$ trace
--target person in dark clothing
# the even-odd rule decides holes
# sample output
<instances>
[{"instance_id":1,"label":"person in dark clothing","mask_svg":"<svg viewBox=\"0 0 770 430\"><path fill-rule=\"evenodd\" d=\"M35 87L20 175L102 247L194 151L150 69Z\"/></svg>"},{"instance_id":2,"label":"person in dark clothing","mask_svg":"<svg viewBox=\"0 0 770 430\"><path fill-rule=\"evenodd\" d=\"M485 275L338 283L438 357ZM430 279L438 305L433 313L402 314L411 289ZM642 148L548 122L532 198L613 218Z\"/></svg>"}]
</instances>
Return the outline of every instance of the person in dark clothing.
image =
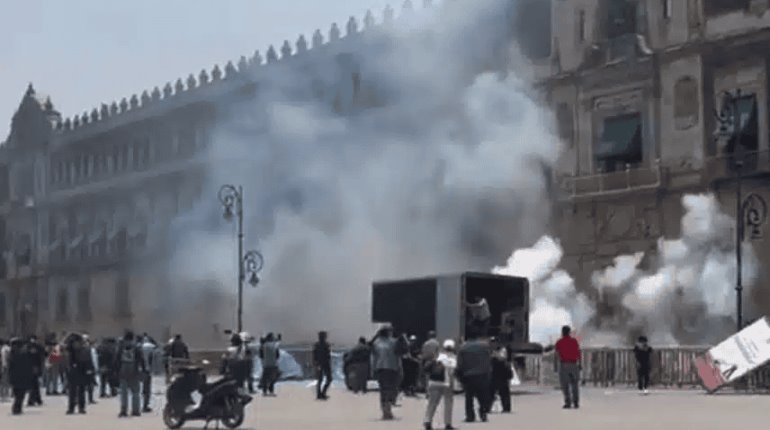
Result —
<instances>
[{"instance_id":1,"label":"person in dark clothing","mask_svg":"<svg viewBox=\"0 0 770 430\"><path fill-rule=\"evenodd\" d=\"M486 423L490 405L489 397L490 391L491 361L491 348L487 342L478 338L477 330L469 331L468 341L459 349L456 373L465 390L465 406L466 422L475 422L474 399L478 402L478 410L480 419Z\"/></svg>"},{"instance_id":2,"label":"person in dark clothing","mask_svg":"<svg viewBox=\"0 0 770 430\"><path fill-rule=\"evenodd\" d=\"M245 345L241 336L237 334L233 334L230 341L231 344L226 353L223 362L223 373L229 376L235 380L238 387L244 387L248 380L249 364L250 359L248 352L247 346Z\"/></svg>"},{"instance_id":3,"label":"person in dark clothing","mask_svg":"<svg viewBox=\"0 0 770 430\"><path fill-rule=\"evenodd\" d=\"M327 332L322 331L318 333L318 339L313 348L313 362L317 377L317 382L316 391L318 400L328 400L327 392L332 382L331 359L331 351L329 343L327 341Z\"/></svg>"},{"instance_id":4,"label":"person in dark clothing","mask_svg":"<svg viewBox=\"0 0 770 430\"><path fill-rule=\"evenodd\" d=\"M510 384L513 377L512 364L509 358L507 349L497 341L493 340L492 362L492 369L490 389L490 404L494 403L495 395L500 398L503 413L511 413L511 399Z\"/></svg>"},{"instance_id":5,"label":"person in dark clothing","mask_svg":"<svg viewBox=\"0 0 770 430\"><path fill-rule=\"evenodd\" d=\"M88 336L89 335L83 334L83 347L87 352L91 360L92 371L90 375L86 390L88 404L98 404L94 399L94 388L96 387L97 383L98 356L92 342Z\"/></svg>"},{"instance_id":6,"label":"person in dark clothing","mask_svg":"<svg viewBox=\"0 0 770 430\"><path fill-rule=\"evenodd\" d=\"M142 413L148 413L152 412L150 405L152 389L152 371L154 363L154 357L157 344L147 333L144 333L138 343L138 346L142 353L142 358L144 365L144 370L141 375L142 397Z\"/></svg>"},{"instance_id":7,"label":"person in dark clothing","mask_svg":"<svg viewBox=\"0 0 770 430\"><path fill-rule=\"evenodd\" d=\"M579 399L580 363L581 356L579 344L577 340L571 336L571 328L565 325L562 329L562 337L555 345L555 349L558 356L559 366L559 377L561 386L564 396L564 409L579 408Z\"/></svg>"},{"instance_id":8,"label":"person in dark clothing","mask_svg":"<svg viewBox=\"0 0 770 430\"><path fill-rule=\"evenodd\" d=\"M389 325L384 325L378 332L374 339L370 342L375 373L380 390L380 404L383 420L393 420L392 407L395 405L398 394L400 363L400 357L408 351L408 341L404 335L398 338L393 337L393 328Z\"/></svg>"},{"instance_id":9,"label":"person in dark clothing","mask_svg":"<svg viewBox=\"0 0 770 430\"><path fill-rule=\"evenodd\" d=\"M27 349L32 368L33 378L29 391L28 406L39 406L43 404L40 389L40 379L43 373L43 371L47 354L43 345L39 343L36 336L32 334L29 338Z\"/></svg>"},{"instance_id":10,"label":"person in dark clothing","mask_svg":"<svg viewBox=\"0 0 770 430\"><path fill-rule=\"evenodd\" d=\"M249 394L255 394L254 383L254 351L255 353L253 343L255 338L247 332L241 332L240 335L245 349L245 353L247 377L246 383Z\"/></svg>"},{"instance_id":11,"label":"person in dark clothing","mask_svg":"<svg viewBox=\"0 0 770 430\"><path fill-rule=\"evenodd\" d=\"M188 346L186 344L183 340L181 335L177 334L171 343L169 350L169 354L171 358L180 359L188 359L190 358Z\"/></svg>"},{"instance_id":12,"label":"person in dark clothing","mask_svg":"<svg viewBox=\"0 0 770 430\"><path fill-rule=\"evenodd\" d=\"M172 375L176 372L178 367L190 359L189 349L183 340L181 334L176 334L172 341L167 344L165 349L166 369L166 377L168 383Z\"/></svg>"},{"instance_id":13,"label":"person in dark clothing","mask_svg":"<svg viewBox=\"0 0 770 430\"><path fill-rule=\"evenodd\" d=\"M260 380L260 386L264 396L271 396L275 395L275 384L279 377L280 373L278 365L278 361L280 357L280 352L276 338L273 333L269 333L261 342L259 353L263 368L262 376ZM280 333L277 338L280 340Z\"/></svg>"},{"instance_id":14,"label":"person in dark clothing","mask_svg":"<svg viewBox=\"0 0 770 430\"><path fill-rule=\"evenodd\" d=\"M117 394L118 388L117 374L115 366L117 343L114 338L107 338L102 340L97 350L97 359L99 368L100 384L100 397L104 398L109 396L114 398Z\"/></svg>"},{"instance_id":15,"label":"person in dark clothing","mask_svg":"<svg viewBox=\"0 0 770 430\"><path fill-rule=\"evenodd\" d=\"M367 391L367 384L370 373L370 369L371 351L365 338L360 337L357 345L344 356L344 364L347 374L351 379L350 383L352 391L356 393L362 392L364 395Z\"/></svg>"},{"instance_id":16,"label":"person in dark clothing","mask_svg":"<svg viewBox=\"0 0 770 430\"><path fill-rule=\"evenodd\" d=\"M648 390L650 382L651 361L653 349L648 345L648 339L644 336L640 336L637 343L633 349L637 365L638 389L644 394L648 394Z\"/></svg>"},{"instance_id":17,"label":"person in dark clothing","mask_svg":"<svg viewBox=\"0 0 770 430\"><path fill-rule=\"evenodd\" d=\"M79 336L71 339L67 348L67 370L68 392L68 405L67 414L74 414L76 403L80 414L85 414L86 390L94 374L93 362L90 351L84 344L83 339Z\"/></svg>"},{"instance_id":18,"label":"person in dark clothing","mask_svg":"<svg viewBox=\"0 0 770 430\"><path fill-rule=\"evenodd\" d=\"M420 365L419 360L419 346L416 336L413 335L408 338L409 343L407 352L402 358L402 364L403 378L401 382L401 390L405 396L412 397L416 397L417 384L419 376Z\"/></svg>"},{"instance_id":19,"label":"person in dark clothing","mask_svg":"<svg viewBox=\"0 0 770 430\"><path fill-rule=\"evenodd\" d=\"M11 347L8 366L9 381L12 389L13 396L12 415L21 415L25 396L34 382L33 364L28 349L23 340L19 338L15 338L10 341Z\"/></svg>"},{"instance_id":20,"label":"person in dark clothing","mask_svg":"<svg viewBox=\"0 0 770 430\"><path fill-rule=\"evenodd\" d=\"M128 408L128 395L130 390L131 396L131 402L132 416L141 416L140 407L140 394L139 390L140 378L145 369L144 362L141 351L137 343L133 332L128 331L119 345L116 361L120 383L120 410L119 417L126 417Z\"/></svg>"}]
</instances>

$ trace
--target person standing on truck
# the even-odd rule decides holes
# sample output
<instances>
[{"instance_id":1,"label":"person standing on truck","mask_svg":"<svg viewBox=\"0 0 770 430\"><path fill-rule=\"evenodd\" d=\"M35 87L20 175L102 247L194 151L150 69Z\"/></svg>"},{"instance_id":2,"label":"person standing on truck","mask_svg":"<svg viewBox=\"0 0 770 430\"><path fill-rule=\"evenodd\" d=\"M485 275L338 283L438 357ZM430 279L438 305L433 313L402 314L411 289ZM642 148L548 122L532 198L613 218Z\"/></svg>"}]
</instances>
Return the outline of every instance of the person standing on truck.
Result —
<instances>
[{"instance_id":1,"label":"person standing on truck","mask_svg":"<svg viewBox=\"0 0 770 430\"><path fill-rule=\"evenodd\" d=\"M469 311L469 329L474 331L482 336L488 336L491 317L491 312L488 304L485 298L477 296L475 296L471 303L465 303Z\"/></svg>"},{"instance_id":2,"label":"person standing on truck","mask_svg":"<svg viewBox=\"0 0 770 430\"><path fill-rule=\"evenodd\" d=\"M474 400L478 402L478 409L480 420L486 423L490 405L489 397L490 391L491 361L491 348L487 342L479 338L478 333L472 330L467 334L468 341L459 349L456 373L465 390L465 421L469 423L475 421Z\"/></svg>"},{"instance_id":3,"label":"person standing on truck","mask_svg":"<svg viewBox=\"0 0 770 430\"><path fill-rule=\"evenodd\" d=\"M501 314L501 318L500 337L502 341L509 344L514 341L516 333L516 323L519 313L516 311L515 300L510 297L505 308L507 310Z\"/></svg>"},{"instance_id":4,"label":"person standing on truck","mask_svg":"<svg viewBox=\"0 0 770 430\"><path fill-rule=\"evenodd\" d=\"M559 361L559 377L561 386L564 396L564 409L579 408L579 395L580 365L581 353L578 341L571 336L571 328L568 326L562 326L562 337L555 343L555 348Z\"/></svg>"},{"instance_id":5,"label":"person standing on truck","mask_svg":"<svg viewBox=\"0 0 770 430\"><path fill-rule=\"evenodd\" d=\"M393 328L389 325L384 325L378 332L374 339L371 343L375 373L380 389L380 404L383 420L393 420L392 408L396 401L398 395L398 391L401 363L400 364L401 356L407 352L408 348L408 342L404 334L398 338L393 337Z\"/></svg>"},{"instance_id":6,"label":"person standing on truck","mask_svg":"<svg viewBox=\"0 0 770 430\"><path fill-rule=\"evenodd\" d=\"M648 343L648 339L644 336L640 336L637 343L634 348L634 352L637 368L638 386L639 391L646 395L648 392L650 382L651 360L653 350Z\"/></svg>"},{"instance_id":7,"label":"person standing on truck","mask_svg":"<svg viewBox=\"0 0 770 430\"><path fill-rule=\"evenodd\" d=\"M327 332L323 331L318 333L318 339L313 348L313 353L312 357L317 376L317 383L316 388L317 400L328 400L327 392L332 382L331 357L331 349L327 339Z\"/></svg>"}]
</instances>

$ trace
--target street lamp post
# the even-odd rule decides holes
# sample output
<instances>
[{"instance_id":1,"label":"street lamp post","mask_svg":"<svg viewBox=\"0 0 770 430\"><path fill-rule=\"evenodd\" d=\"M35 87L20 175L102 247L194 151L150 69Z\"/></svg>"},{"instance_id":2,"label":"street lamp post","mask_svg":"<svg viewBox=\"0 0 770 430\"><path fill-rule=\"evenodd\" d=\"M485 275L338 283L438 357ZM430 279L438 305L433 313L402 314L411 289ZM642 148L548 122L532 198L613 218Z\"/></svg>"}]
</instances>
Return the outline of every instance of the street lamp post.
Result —
<instances>
[{"instance_id":1,"label":"street lamp post","mask_svg":"<svg viewBox=\"0 0 770 430\"><path fill-rule=\"evenodd\" d=\"M243 241L243 195L242 186L236 187L228 184L221 187L218 194L219 199L224 208L224 218L229 221L235 214L237 223L238 237L238 289L237 312L237 327L238 333L242 332L243 292L244 270Z\"/></svg>"},{"instance_id":2,"label":"street lamp post","mask_svg":"<svg viewBox=\"0 0 770 430\"><path fill-rule=\"evenodd\" d=\"M716 114L719 125L718 137L732 139L734 143L733 152L733 164L736 171L736 251L736 283L735 287L736 295L736 318L737 332L743 328L743 297L742 274L742 244L744 236L744 220L742 190L742 181L743 177L742 170L744 164L742 134L738 114L738 101L741 96L741 92L739 88L734 94L726 91L723 93L721 111Z\"/></svg>"}]
</instances>

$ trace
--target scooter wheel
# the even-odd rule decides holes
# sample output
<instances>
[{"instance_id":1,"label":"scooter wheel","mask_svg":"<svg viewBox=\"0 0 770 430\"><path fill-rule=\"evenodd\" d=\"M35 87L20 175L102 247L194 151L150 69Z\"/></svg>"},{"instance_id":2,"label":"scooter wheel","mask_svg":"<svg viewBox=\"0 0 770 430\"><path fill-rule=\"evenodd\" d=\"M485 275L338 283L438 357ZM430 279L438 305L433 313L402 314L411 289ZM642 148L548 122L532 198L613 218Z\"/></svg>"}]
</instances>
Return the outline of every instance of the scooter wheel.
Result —
<instances>
[{"instance_id":1,"label":"scooter wheel","mask_svg":"<svg viewBox=\"0 0 770 430\"><path fill-rule=\"evenodd\" d=\"M243 405L239 402L236 401L231 403L231 405L228 409L226 416L221 421L224 426L230 429L235 429L241 426L245 419L245 411Z\"/></svg>"},{"instance_id":2,"label":"scooter wheel","mask_svg":"<svg viewBox=\"0 0 770 430\"><path fill-rule=\"evenodd\" d=\"M183 426L185 421L180 414L173 409L169 403L164 407L163 414L163 421L168 429L178 429Z\"/></svg>"}]
</instances>

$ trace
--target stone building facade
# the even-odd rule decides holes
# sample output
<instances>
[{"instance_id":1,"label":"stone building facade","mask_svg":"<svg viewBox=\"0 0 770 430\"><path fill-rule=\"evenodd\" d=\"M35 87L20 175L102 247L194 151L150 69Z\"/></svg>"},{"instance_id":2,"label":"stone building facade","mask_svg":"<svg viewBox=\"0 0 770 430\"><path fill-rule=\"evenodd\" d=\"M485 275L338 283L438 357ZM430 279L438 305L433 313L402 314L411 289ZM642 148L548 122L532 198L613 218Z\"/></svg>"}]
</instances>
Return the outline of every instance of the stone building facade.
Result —
<instances>
[{"instance_id":1,"label":"stone building facade","mask_svg":"<svg viewBox=\"0 0 770 430\"><path fill-rule=\"evenodd\" d=\"M333 25L325 36L319 29L310 37L300 36L294 44L286 41L277 49L271 45L263 57L258 50L251 56L203 71L64 119L50 100L39 95L31 83L24 94L6 140L0 147L0 336L36 332L85 330L97 336L117 333L129 327L167 335L173 328L171 322L158 317L168 313L170 280L155 263L168 256L166 239L174 221L202 199L216 199L216 195L203 195L209 161L207 154L215 125L257 97L259 84L290 69L303 72L312 95L341 115L378 104L375 93L356 67L355 52L359 51L369 29L392 24L396 11L388 6L378 21L370 11L360 24L353 16L344 26ZM139 295L146 302L156 302L156 307L136 306ZM414 6L407 0L400 13L409 13ZM324 75L312 76L313 69L323 69Z\"/></svg>"},{"instance_id":2,"label":"stone building facade","mask_svg":"<svg viewBox=\"0 0 770 430\"><path fill-rule=\"evenodd\" d=\"M658 237L679 238L683 194L710 191L715 193L725 212L735 217L737 173L732 162L734 143L714 136L719 126L716 117L725 91L742 91L737 106L746 163L742 170L743 197L752 193L768 202L768 174L770 170L768 151L768 73L770 38L770 2L766 0L573 0L553 2L554 33L552 54L538 66L540 82L557 117L559 132L565 144L565 153L556 174L560 190L555 203L555 228L565 247L565 268L576 275L579 283L588 283L591 272L609 265L616 255L644 251L654 256ZM752 243L763 269L770 256L770 243L763 237L764 225L747 226L746 240ZM759 293L748 299L768 310L768 294ZM770 287L761 272L758 292Z\"/></svg>"},{"instance_id":3,"label":"stone building facade","mask_svg":"<svg viewBox=\"0 0 770 430\"><path fill-rule=\"evenodd\" d=\"M564 266L584 284L592 272L606 266L617 254L654 250L659 236L679 236L683 193L714 191L728 214L734 214L736 180L728 160L731 147L713 139L717 124L714 113L722 91L742 89L742 122L749 159L744 169L744 191L768 199L767 175L770 171L769 84L770 0L518 0L522 7L515 17L524 52L532 61L532 73L555 114L565 153L554 173L554 229L565 247ZM163 251L162 239L171 221L201 199L206 176L206 150L212 142L212 130L234 100L248 100L256 95L261 77L280 62L298 62L301 70L311 70L316 62L336 62L338 73L331 81L313 81L317 94L343 115L348 108L375 104L353 62L343 61L356 49L360 34L369 27L388 24L395 14L388 7L380 24L369 13L360 25L353 17L341 30L335 23L326 37L319 32L267 52L195 74L65 119L30 84L12 121L11 131L0 152L0 334L85 329L99 335L142 323L146 330L167 331L166 323L152 319L157 309L136 309L132 299L139 293L156 297L159 309L164 306L167 280L139 269ZM762 226L753 229L750 237L762 264L770 257Z\"/></svg>"}]
</instances>

